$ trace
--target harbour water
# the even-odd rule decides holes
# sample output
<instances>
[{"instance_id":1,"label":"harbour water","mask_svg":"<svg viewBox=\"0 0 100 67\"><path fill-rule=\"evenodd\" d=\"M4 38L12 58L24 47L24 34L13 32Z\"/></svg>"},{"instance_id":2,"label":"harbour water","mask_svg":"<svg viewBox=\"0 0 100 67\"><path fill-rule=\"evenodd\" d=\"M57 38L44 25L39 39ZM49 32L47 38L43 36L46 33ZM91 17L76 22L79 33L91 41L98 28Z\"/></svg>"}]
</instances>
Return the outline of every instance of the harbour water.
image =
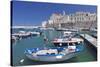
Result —
<instances>
[{"instance_id":1,"label":"harbour water","mask_svg":"<svg viewBox=\"0 0 100 67\"><path fill-rule=\"evenodd\" d=\"M24 53L25 49L29 48L40 47L55 47L51 42L51 40L55 38L56 37L58 37L62 35L62 32L61 31L49 30L42 30L43 34L38 36L35 36L20 40L12 44L11 43L12 51L12 58L11 56L12 60L12 64L13 66L26 65L32 65L47 64L51 64L51 62L41 62L33 60L28 59L25 55ZM72 62L70 63L77 62L81 62L96 61L97 59L97 49L91 45L91 44L86 41L85 41L84 45L84 49L83 52L82 52L78 55L77 56L65 61L59 62L52 62L52 64L55 63L68 63ZM26 29L28 30L22 29L15 29L17 30L13 29L12 32L13 33L17 32L21 30L28 31L40 31L37 29L30 29L32 30ZM49 40L48 43L45 43L43 39L44 38L44 34L48 39ZM20 61L23 60L23 62Z\"/></svg>"}]
</instances>

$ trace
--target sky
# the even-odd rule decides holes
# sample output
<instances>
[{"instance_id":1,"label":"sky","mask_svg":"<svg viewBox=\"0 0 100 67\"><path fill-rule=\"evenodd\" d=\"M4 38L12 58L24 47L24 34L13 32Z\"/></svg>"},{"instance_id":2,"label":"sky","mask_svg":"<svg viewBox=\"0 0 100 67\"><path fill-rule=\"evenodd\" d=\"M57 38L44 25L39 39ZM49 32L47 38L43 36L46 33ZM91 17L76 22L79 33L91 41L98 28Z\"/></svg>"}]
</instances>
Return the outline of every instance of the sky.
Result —
<instances>
[{"instance_id":1,"label":"sky","mask_svg":"<svg viewBox=\"0 0 100 67\"><path fill-rule=\"evenodd\" d=\"M19 1L12 1L11 4L11 9L12 23L13 26L24 25L26 26L29 25L27 26L32 25L30 26L35 25L33 26L42 25L40 24L44 21L47 21L53 13L60 13L62 14L64 10L66 13L67 14L69 14L81 11L84 12L88 12L95 13L93 12L97 13L97 7L94 5L82 5L68 4L50 3L37 2L33 2Z\"/></svg>"}]
</instances>

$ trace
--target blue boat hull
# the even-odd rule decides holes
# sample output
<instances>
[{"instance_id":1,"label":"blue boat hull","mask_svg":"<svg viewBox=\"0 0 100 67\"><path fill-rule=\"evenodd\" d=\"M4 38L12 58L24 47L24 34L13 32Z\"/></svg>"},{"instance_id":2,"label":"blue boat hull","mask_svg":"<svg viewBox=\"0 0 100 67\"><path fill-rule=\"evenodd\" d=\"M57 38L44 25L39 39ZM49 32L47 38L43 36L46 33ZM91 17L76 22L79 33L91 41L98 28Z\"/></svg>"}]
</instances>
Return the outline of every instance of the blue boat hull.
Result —
<instances>
[{"instance_id":1,"label":"blue boat hull","mask_svg":"<svg viewBox=\"0 0 100 67\"><path fill-rule=\"evenodd\" d=\"M81 54L79 53L83 50L82 49L83 48L79 47L80 49L78 49L74 52L64 54L50 55L40 55L36 56L38 55L34 56L32 54L32 49L27 49L25 52L25 54L29 59L34 60L40 61L51 62L64 61L76 56L79 54ZM60 50L64 50L62 48ZM32 48L35 50L37 49ZM59 50L59 49L58 47L57 50Z\"/></svg>"},{"instance_id":2,"label":"blue boat hull","mask_svg":"<svg viewBox=\"0 0 100 67\"><path fill-rule=\"evenodd\" d=\"M48 56L50 57L46 56L40 56L38 57L39 56L36 57L29 55L26 54L26 55L29 59L38 61L51 62L64 61L72 58L77 56L80 52L76 52L78 53L72 53L62 56L62 58L56 58L56 56Z\"/></svg>"}]
</instances>

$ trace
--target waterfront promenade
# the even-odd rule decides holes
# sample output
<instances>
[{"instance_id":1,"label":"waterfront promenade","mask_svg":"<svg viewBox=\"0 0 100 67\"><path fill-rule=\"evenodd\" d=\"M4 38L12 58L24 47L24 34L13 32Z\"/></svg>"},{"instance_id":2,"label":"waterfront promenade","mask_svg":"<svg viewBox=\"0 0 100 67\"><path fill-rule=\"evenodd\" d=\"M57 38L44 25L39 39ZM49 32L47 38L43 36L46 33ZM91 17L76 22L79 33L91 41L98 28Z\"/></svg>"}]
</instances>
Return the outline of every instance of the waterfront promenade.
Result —
<instances>
[{"instance_id":1,"label":"waterfront promenade","mask_svg":"<svg viewBox=\"0 0 100 67\"><path fill-rule=\"evenodd\" d=\"M81 36L89 42L94 46L97 47L97 39L87 34L80 34L80 36Z\"/></svg>"}]
</instances>

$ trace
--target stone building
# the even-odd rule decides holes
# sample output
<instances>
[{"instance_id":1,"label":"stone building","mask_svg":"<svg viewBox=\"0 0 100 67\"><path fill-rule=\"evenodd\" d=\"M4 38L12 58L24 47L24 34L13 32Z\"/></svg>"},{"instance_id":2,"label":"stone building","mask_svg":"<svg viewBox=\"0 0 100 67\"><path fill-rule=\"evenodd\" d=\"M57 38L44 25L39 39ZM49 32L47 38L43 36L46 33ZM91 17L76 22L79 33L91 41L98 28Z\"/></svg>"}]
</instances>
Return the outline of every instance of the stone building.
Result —
<instances>
[{"instance_id":1,"label":"stone building","mask_svg":"<svg viewBox=\"0 0 100 67\"><path fill-rule=\"evenodd\" d=\"M96 13L84 12L78 12L71 14L66 14L63 10L63 14L59 14L55 13L50 16L50 18L45 25L45 27L49 27L58 28L60 27L61 28L74 29L72 28L77 29L85 29L96 28L97 26L97 17Z\"/></svg>"}]
</instances>

